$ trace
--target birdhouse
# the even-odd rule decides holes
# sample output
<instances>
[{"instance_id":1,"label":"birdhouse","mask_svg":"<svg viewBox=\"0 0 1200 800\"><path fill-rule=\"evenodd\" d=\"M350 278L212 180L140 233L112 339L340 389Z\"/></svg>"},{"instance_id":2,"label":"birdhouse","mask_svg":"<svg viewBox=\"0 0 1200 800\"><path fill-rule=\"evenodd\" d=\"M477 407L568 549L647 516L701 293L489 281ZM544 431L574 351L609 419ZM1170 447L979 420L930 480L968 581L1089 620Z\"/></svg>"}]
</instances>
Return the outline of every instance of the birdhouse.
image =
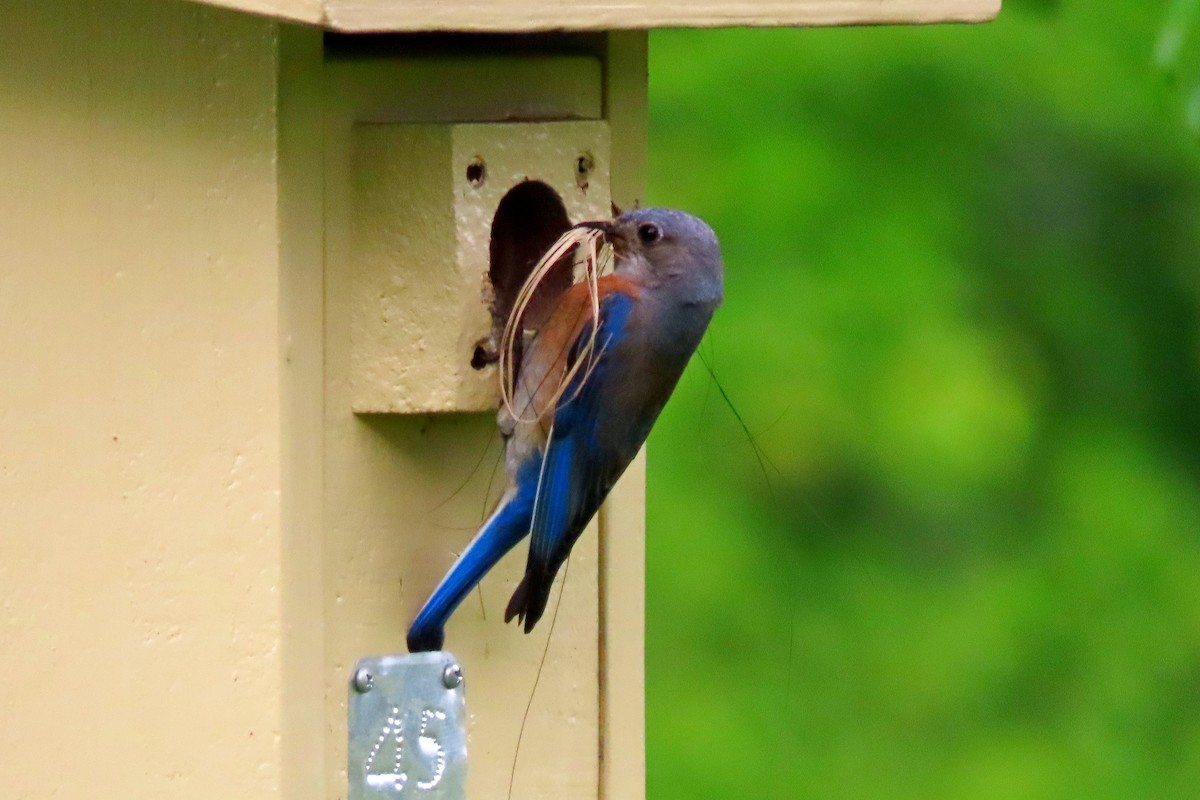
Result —
<instances>
[{"instance_id":1,"label":"birdhouse","mask_svg":"<svg viewBox=\"0 0 1200 800\"><path fill-rule=\"evenodd\" d=\"M347 796L347 688L361 656L402 652L406 625L494 503L496 372L479 354L533 260L571 224L645 202L647 28L982 21L996 14L1000 0L587 1L329 0L10 0L0 5L0 445L0 753L0 795L7 797L335 798ZM468 796L528 798L643 797L643 461L638 459L572 553L554 621L525 636L501 617L524 560L511 556L460 609L447 632L470 695ZM394 782L378 796L416 796Z\"/></svg>"}]
</instances>

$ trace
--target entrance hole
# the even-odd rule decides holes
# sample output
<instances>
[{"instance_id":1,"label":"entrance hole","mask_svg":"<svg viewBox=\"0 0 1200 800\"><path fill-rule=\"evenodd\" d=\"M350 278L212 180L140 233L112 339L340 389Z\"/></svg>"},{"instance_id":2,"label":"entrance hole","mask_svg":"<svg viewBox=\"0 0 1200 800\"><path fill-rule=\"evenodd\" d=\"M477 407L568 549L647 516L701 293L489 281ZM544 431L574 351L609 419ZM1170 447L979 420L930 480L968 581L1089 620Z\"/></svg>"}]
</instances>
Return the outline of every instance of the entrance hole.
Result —
<instances>
[{"instance_id":1,"label":"entrance hole","mask_svg":"<svg viewBox=\"0 0 1200 800\"><path fill-rule=\"evenodd\" d=\"M501 200L493 218L489 248L490 265L488 274L492 292L491 311L493 323L490 341L476 346L471 365L477 369L497 360L496 350L517 295L539 259L571 225L561 198L553 188L540 181L527 180L512 188ZM563 258L539 285L526 311L524 325L525 329L536 330L547 320L558 298L573 282L571 258Z\"/></svg>"}]
</instances>

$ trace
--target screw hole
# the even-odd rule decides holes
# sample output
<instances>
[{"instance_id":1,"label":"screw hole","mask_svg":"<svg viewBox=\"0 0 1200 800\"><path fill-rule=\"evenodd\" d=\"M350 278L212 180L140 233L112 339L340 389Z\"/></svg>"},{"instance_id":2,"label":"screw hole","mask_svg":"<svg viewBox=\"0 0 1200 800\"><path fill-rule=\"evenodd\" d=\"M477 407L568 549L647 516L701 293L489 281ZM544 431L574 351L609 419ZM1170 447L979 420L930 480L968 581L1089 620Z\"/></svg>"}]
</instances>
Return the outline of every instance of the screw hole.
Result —
<instances>
[{"instance_id":1,"label":"screw hole","mask_svg":"<svg viewBox=\"0 0 1200 800\"><path fill-rule=\"evenodd\" d=\"M498 353L488 348L482 343L476 345L470 363L471 367L476 370L480 370L490 365L498 362L499 358Z\"/></svg>"},{"instance_id":2,"label":"screw hole","mask_svg":"<svg viewBox=\"0 0 1200 800\"><path fill-rule=\"evenodd\" d=\"M588 189L590 175L595 167L594 159L590 153L584 152L576 159L575 172L577 185L584 190Z\"/></svg>"},{"instance_id":3,"label":"screw hole","mask_svg":"<svg viewBox=\"0 0 1200 800\"><path fill-rule=\"evenodd\" d=\"M477 157L466 167L466 179L470 185L477 188L483 185L486 179L487 173L486 164L482 159Z\"/></svg>"}]
</instances>

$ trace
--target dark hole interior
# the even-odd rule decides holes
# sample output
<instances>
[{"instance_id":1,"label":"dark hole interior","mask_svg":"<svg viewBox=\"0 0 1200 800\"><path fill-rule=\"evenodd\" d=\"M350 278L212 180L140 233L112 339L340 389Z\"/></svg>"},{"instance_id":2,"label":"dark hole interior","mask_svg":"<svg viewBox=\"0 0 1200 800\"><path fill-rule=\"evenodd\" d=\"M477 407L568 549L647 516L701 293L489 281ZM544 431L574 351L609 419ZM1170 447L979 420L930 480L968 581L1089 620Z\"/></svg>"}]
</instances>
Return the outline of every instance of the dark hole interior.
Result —
<instances>
[{"instance_id":1,"label":"dark hole interior","mask_svg":"<svg viewBox=\"0 0 1200 800\"><path fill-rule=\"evenodd\" d=\"M467 167L466 172L466 176L469 183L474 186L482 185L486 176L486 167L482 161L477 160L470 163Z\"/></svg>"},{"instance_id":2,"label":"dark hole interior","mask_svg":"<svg viewBox=\"0 0 1200 800\"><path fill-rule=\"evenodd\" d=\"M499 343L503 329L518 293L538 260L561 235L572 226L559 195L544 182L527 180L514 187L502 199L493 218L489 250L490 261L489 276L493 291L493 327L492 344ZM571 285L573 277L569 259L563 259L546 277L540 285L527 309L524 321L525 328L536 330L546 321L559 295ZM482 346L477 348L471 363L477 369L493 361L493 353L487 353Z\"/></svg>"}]
</instances>

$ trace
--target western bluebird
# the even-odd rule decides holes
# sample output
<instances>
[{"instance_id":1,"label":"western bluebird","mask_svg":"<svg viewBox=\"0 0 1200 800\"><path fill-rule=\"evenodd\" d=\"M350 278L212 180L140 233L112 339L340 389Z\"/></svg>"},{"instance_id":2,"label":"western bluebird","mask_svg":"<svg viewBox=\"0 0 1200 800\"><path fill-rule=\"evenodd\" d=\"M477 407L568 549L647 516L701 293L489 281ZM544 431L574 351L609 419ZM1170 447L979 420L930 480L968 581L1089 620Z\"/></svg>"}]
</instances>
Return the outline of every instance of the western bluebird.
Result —
<instances>
[{"instance_id":1,"label":"western bluebird","mask_svg":"<svg viewBox=\"0 0 1200 800\"><path fill-rule=\"evenodd\" d=\"M508 485L499 505L432 594L408 630L407 642L410 652L442 649L446 620L489 569L522 538L531 533L526 572L506 608L505 621L518 617L528 634L544 613L554 578L574 543L642 445L723 298L723 265L718 241L712 229L697 217L675 210L651 208L632 211L610 221L581 223L577 226L601 231L615 252L614 272L599 279L598 315L594 315L587 284L577 283L563 294L546 323L527 346L515 382L512 407L502 407L498 419L504 441ZM556 391L579 357L589 359L557 397ZM594 342L590 357L583 352L588 341Z\"/></svg>"}]
</instances>

